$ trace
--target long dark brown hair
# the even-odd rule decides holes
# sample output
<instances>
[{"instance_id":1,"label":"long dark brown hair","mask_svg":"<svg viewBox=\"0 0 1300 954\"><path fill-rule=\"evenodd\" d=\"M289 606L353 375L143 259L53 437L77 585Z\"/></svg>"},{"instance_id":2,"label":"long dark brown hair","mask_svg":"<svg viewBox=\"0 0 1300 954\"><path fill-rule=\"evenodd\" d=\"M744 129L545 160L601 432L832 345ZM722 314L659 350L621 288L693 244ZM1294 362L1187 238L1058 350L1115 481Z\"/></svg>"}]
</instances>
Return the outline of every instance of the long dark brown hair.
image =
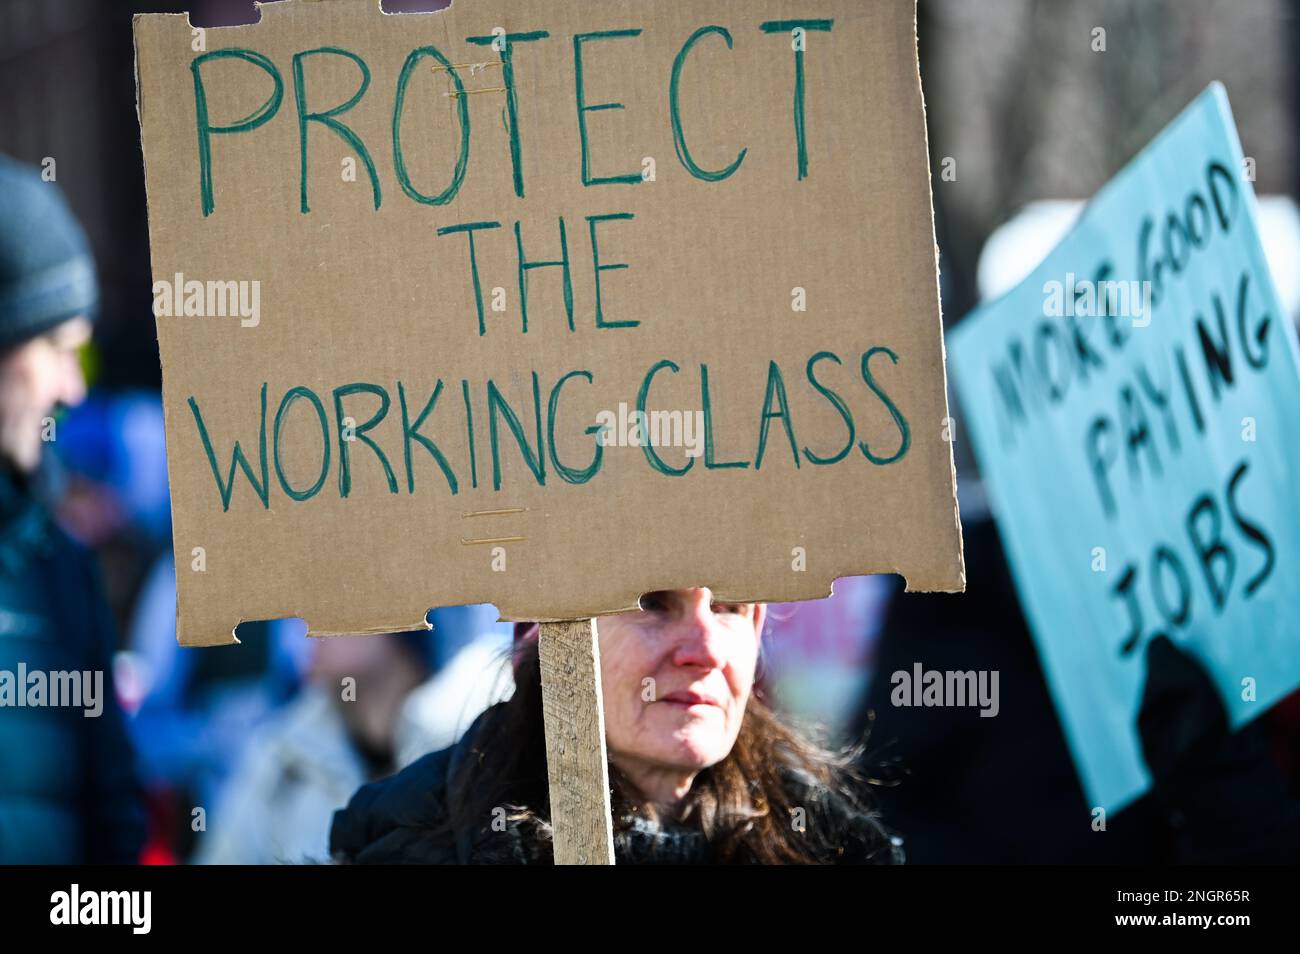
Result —
<instances>
[{"instance_id":1,"label":"long dark brown hair","mask_svg":"<svg viewBox=\"0 0 1300 954\"><path fill-rule=\"evenodd\" d=\"M825 817L829 801L851 818L867 814L866 781L857 769L864 742L838 753L822 748L785 724L756 693L749 699L735 745L722 761L699 772L672 821L700 831L710 844L712 860L719 863L819 864L831 862L843 848L844 828ZM535 640L515 653L515 692L492 711L448 788L447 827L453 834L481 829L497 807L506 806L507 818L549 851L551 826L539 654ZM610 762L611 802L615 832L632 824L638 817L659 823L665 819ZM805 824L795 825L796 810L802 810Z\"/></svg>"}]
</instances>

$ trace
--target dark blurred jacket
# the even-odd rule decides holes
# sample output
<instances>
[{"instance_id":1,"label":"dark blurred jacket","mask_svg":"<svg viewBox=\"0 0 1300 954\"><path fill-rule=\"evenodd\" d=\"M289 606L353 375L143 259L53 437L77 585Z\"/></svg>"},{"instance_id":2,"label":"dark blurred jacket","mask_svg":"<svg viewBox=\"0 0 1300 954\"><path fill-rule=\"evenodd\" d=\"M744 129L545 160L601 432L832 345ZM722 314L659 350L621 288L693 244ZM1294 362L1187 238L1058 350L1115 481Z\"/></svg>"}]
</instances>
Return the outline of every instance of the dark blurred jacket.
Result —
<instances>
[{"instance_id":1,"label":"dark blurred jacket","mask_svg":"<svg viewBox=\"0 0 1300 954\"><path fill-rule=\"evenodd\" d=\"M1145 797L1107 820L1105 831L1093 831L1091 808L1082 789L993 522L967 519L963 525L967 588L963 595L918 593L897 596L887 613L878 648L875 676L853 727L858 734L869 731L868 768L880 774L882 760L896 772L896 785L874 790L883 816L906 839L909 863L1155 863L1175 861L1174 847L1156 805ZM995 718L983 718L975 707L896 707L890 703L892 672L911 669L917 661L927 670L998 670L1000 709Z\"/></svg>"},{"instance_id":2,"label":"dark blurred jacket","mask_svg":"<svg viewBox=\"0 0 1300 954\"><path fill-rule=\"evenodd\" d=\"M0 863L136 863L144 838L144 812L122 713L117 703L112 675L114 632L109 610L103 598L92 557L55 526L49 514L18 479L0 467L0 669L16 680L22 662L28 671L102 671L101 715L87 718L83 707L0 705Z\"/></svg>"}]
</instances>

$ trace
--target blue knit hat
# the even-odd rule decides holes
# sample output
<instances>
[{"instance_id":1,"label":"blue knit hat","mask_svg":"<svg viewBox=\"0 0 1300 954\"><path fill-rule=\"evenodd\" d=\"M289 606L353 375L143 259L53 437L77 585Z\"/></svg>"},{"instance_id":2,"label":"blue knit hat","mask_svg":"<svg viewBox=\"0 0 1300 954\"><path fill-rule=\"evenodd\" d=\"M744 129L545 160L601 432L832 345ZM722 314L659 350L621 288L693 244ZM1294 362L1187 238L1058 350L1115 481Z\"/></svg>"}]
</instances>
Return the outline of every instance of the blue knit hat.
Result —
<instances>
[{"instance_id":1,"label":"blue knit hat","mask_svg":"<svg viewBox=\"0 0 1300 954\"><path fill-rule=\"evenodd\" d=\"M94 319L99 297L93 262L84 231L71 212L56 185L42 180L38 170L0 155L0 352L7 351L78 315Z\"/></svg>"}]
</instances>

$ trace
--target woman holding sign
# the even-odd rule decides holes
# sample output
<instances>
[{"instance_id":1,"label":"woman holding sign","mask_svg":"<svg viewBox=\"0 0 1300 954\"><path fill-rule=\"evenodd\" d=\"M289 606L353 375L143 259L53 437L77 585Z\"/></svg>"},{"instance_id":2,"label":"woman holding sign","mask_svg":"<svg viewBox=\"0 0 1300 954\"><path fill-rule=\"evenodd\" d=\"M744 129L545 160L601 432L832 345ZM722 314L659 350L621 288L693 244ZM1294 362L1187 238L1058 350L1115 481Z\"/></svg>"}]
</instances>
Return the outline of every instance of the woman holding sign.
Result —
<instances>
[{"instance_id":1,"label":"woman holding sign","mask_svg":"<svg viewBox=\"0 0 1300 954\"><path fill-rule=\"evenodd\" d=\"M598 627L617 863L784 863L839 864L902 863L900 843L864 804L863 782L849 768L852 759L827 753L785 726L752 692L766 608L763 604L718 603L707 588L647 593L640 611L599 618ZM484 712L457 745L425 757L396 776L361 788L334 820L330 850L340 860L357 863L551 863L552 851L537 626L519 625L514 656L516 690L510 699Z\"/></svg>"}]
</instances>

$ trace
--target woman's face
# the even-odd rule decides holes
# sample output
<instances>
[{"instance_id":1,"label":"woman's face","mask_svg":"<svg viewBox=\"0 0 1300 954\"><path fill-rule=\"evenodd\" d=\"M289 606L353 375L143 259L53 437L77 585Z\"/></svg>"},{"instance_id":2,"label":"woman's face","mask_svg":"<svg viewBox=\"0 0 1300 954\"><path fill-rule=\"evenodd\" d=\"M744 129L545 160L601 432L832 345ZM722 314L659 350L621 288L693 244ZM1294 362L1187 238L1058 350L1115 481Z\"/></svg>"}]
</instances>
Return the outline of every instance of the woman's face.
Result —
<instances>
[{"instance_id":1,"label":"woman's face","mask_svg":"<svg viewBox=\"0 0 1300 954\"><path fill-rule=\"evenodd\" d=\"M735 743L752 687L765 612L764 604L715 603L708 588L653 592L641 598L642 610L597 619L607 747L610 759L626 771L659 771L695 773L724 759Z\"/></svg>"}]
</instances>

